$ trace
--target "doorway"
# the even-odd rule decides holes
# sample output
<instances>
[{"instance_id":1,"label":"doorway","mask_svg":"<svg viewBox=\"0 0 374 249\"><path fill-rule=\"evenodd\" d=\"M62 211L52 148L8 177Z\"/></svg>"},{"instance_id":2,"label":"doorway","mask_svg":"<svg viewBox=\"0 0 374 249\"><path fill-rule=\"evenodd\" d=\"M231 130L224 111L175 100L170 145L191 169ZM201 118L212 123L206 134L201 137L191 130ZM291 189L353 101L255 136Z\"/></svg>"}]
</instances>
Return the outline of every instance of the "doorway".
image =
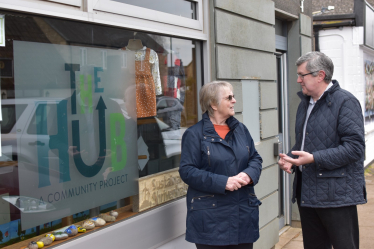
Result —
<instances>
[{"instance_id":1,"label":"doorway","mask_svg":"<svg viewBox=\"0 0 374 249\"><path fill-rule=\"evenodd\" d=\"M280 153L287 153L290 148L289 144L288 115L288 101L287 78L287 54L284 52L276 52L277 79L278 95L278 127L279 147L278 149ZM278 209L279 225L279 231L285 226L291 224L291 201L290 197L291 186L290 175L285 172L279 168L278 178L279 178L278 194L279 211Z\"/></svg>"}]
</instances>

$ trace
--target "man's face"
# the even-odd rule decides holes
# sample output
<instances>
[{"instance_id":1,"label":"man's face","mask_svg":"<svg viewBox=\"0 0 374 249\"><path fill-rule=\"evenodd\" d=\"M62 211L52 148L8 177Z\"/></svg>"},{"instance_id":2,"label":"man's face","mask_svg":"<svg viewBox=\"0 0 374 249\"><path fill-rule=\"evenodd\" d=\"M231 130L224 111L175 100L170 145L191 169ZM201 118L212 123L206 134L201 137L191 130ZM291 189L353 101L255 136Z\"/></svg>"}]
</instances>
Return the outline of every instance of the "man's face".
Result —
<instances>
[{"instance_id":1,"label":"man's face","mask_svg":"<svg viewBox=\"0 0 374 249\"><path fill-rule=\"evenodd\" d=\"M303 94L310 96L312 96L312 97L319 93L318 75L317 77L315 77L311 74L309 74L307 73L311 73L306 68L307 62L304 62L304 63L299 66L298 65L297 72L300 76L301 75L308 74L308 75L303 76L305 77L299 76L298 75L297 82L301 85Z\"/></svg>"}]
</instances>

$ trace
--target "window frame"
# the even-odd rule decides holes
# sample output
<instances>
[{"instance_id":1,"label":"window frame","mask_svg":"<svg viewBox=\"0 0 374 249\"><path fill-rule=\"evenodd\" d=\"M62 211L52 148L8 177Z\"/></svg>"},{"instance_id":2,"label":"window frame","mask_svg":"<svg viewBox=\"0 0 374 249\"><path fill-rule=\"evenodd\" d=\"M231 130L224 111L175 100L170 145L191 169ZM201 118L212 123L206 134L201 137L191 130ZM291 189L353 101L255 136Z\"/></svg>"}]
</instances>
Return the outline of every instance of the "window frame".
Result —
<instances>
[{"instance_id":1,"label":"window frame","mask_svg":"<svg viewBox=\"0 0 374 249\"><path fill-rule=\"evenodd\" d=\"M187 18L159 11L149 9L128 4L118 2L111 0L87 0L92 2L93 10L95 10L118 14L125 16L133 17L156 22L174 25L175 26L183 27L201 31L203 30L203 17L201 9L202 5L202 0L191 0L191 2L195 2L196 4L197 20ZM65 1L63 0L56 0L59 1Z\"/></svg>"},{"instance_id":2,"label":"window frame","mask_svg":"<svg viewBox=\"0 0 374 249\"><path fill-rule=\"evenodd\" d=\"M82 0L48 0L46 1L60 3L70 5L81 7L82 3Z\"/></svg>"},{"instance_id":3,"label":"window frame","mask_svg":"<svg viewBox=\"0 0 374 249\"><path fill-rule=\"evenodd\" d=\"M36 14L92 23L97 24L125 28L130 29L135 31L146 32L183 38L205 41L209 40L209 9L208 1L198 0L189 0L196 2L197 20L181 17L163 12L143 8L135 6L128 5L129 9L124 13L115 8L123 9L125 6L124 4L107 0L12 0L10 4L8 0L0 0L0 9ZM139 8L146 11L150 16L139 15ZM109 6L100 8L103 4L108 2ZM169 16L169 20L165 16Z\"/></svg>"},{"instance_id":4,"label":"window frame","mask_svg":"<svg viewBox=\"0 0 374 249\"><path fill-rule=\"evenodd\" d=\"M194 20L185 18L189 21L199 21L202 25L199 30L169 23L161 23L150 20L145 20L138 17L128 16L96 10L93 10L93 3L99 2L96 0L0 0L0 9L54 17L108 26L124 28L178 38L184 38L198 41L196 45L200 52L196 54L196 66L202 69L197 76L197 93L201 89L203 82L209 82L213 76L211 74L211 60L214 49L209 41L211 38L209 18L213 15L212 2L199 0L190 0L198 3L196 7L196 12L198 20ZM130 231L137 229L141 224L145 222L153 225L148 227L147 231L152 231L156 228L170 226L165 219L158 219L166 216L163 214L172 212L178 214L176 217L180 218L176 224L175 220L172 225L178 224L174 228L172 232L164 233L162 237L152 238L148 241L150 245L161 245L183 234L184 225L183 219L185 212L185 201L182 197L156 207L146 212L140 213L132 218L123 220L105 228L97 231L99 235L110 236L114 234L112 230L121 231L129 231L129 239L125 238L110 240L110 246L115 247L124 243L134 244L137 247L141 247L141 236L134 236ZM89 242L97 246L98 241L93 238L98 237L96 233L93 233L59 244L58 247L65 248L84 246ZM201 111L199 102L197 100L198 112L198 120L201 120ZM27 117L28 125L31 120Z\"/></svg>"}]
</instances>

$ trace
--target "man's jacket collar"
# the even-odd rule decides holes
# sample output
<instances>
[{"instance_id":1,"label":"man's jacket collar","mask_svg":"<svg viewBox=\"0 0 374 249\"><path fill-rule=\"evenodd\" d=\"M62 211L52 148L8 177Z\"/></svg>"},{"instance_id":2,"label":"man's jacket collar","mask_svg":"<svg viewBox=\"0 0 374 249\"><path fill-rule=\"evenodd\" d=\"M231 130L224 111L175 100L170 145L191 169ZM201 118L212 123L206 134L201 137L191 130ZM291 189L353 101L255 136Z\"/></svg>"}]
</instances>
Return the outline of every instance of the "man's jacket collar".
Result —
<instances>
[{"instance_id":1,"label":"man's jacket collar","mask_svg":"<svg viewBox=\"0 0 374 249\"><path fill-rule=\"evenodd\" d=\"M331 105L332 97L331 99L331 94L336 91L340 89L340 86L337 80L332 80L333 86L331 88L324 92L320 99L321 100L325 98L326 98L326 102L330 104L328 105ZM305 95L301 92L303 91L300 91L297 93L301 100L306 102L308 103L310 99L310 96Z\"/></svg>"}]
</instances>

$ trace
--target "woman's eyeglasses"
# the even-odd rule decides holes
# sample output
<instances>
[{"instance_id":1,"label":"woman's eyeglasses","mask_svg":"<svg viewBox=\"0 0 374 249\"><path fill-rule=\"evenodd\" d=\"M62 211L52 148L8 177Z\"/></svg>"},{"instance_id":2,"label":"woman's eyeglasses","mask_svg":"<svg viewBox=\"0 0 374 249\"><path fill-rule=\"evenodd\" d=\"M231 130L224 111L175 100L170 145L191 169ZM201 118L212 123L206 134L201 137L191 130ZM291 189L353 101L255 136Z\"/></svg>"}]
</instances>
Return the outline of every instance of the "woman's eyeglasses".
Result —
<instances>
[{"instance_id":1,"label":"woman's eyeglasses","mask_svg":"<svg viewBox=\"0 0 374 249\"><path fill-rule=\"evenodd\" d=\"M230 101L234 98L235 98L235 95L228 95L228 97L224 98Z\"/></svg>"}]
</instances>

